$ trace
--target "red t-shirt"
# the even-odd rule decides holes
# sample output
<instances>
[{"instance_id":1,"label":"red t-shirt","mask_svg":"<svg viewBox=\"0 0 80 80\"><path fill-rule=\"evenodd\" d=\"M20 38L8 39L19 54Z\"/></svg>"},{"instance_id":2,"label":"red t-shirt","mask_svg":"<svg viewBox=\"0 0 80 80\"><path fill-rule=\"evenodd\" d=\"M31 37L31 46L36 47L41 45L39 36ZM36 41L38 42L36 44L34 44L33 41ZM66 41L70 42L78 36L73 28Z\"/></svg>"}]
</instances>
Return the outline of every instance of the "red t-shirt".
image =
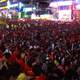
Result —
<instances>
[{"instance_id":1,"label":"red t-shirt","mask_svg":"<svg viewBox=\"0 0 80 80\"><path fill-rule=\"evenodd\" d=\"M11 63L16 61L16 53L14 53L12 54L11 55L9 59L8 58L9 62L11 62Z\"/></svg>"},{"instance_id":2,"label":"red t-shirt","mask_svg":"<svg viewBox=\"0 0 80 80\"><path fill-rule=\"evenodd\" d=\"M22 59L17 59L17 62L20 66L22 71L26 73L28 75L33 75L32 69L26 64L24 62Z\"/></svg>"},{"instance_id":3,"label":"red t-shirt","mask_svg":"<svg viewBox=\"0 0 80 80\"><path fill-rule=\"evenodd\" d=\"M41 75L36 77L35 80L46 80L46 78L42 73Z\"/></svg>"},{"instance_id":4,"label":"red t-shirt","mask_svg":"<svg viewBox=\"0 0 80 80\"><path fill-rule=\"evenodd\" d=\"M3 54L1 50L0 53L0 60L3 56Z\"/></svg>"}]
</instances>

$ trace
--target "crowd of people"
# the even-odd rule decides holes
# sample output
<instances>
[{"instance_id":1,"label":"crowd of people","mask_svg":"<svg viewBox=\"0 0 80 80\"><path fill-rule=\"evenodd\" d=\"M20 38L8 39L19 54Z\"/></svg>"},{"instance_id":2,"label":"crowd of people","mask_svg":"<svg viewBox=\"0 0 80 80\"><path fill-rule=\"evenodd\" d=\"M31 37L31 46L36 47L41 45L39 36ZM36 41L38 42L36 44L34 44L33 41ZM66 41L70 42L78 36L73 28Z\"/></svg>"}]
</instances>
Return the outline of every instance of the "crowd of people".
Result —
<instances>
[{"instance_id":1,"label":"crowd of people","mask_svg":"<svg viewBox=\"0 0 80 80\"><path fill-rule=\"evenodd\" d=\"M0 80L80 80L80 25L78 21L66 22L45 21L39 20L29 20L25 21L9 21L9 25L7 26L5 26L1 25L0 28Z\"/></svg>"}]
</instances>

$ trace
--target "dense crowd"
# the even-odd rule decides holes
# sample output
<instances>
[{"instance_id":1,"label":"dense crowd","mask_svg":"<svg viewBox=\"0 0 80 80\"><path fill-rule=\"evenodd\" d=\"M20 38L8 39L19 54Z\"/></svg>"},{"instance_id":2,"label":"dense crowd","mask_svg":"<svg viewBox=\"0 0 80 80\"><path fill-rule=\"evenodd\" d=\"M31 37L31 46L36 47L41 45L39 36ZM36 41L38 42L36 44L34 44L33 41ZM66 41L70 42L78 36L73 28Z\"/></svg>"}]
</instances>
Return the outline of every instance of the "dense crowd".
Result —
<instances>
[{"instance_id":1,"label":"dense crowd","mask_svg":"<svg viewBox=\"0 0 80 80\"><path fill-rule=\"evenodd\" d=\"M59 22L51 21L30 20L28 21L21 21L20 23L17 21L11 21L9 22L9 26L5 26L1 25L0 28L0 80L80 80L80 26L79 22L75 21L69 22L63 22L57 21ZM22 78L24 79L21 79Z\"/></svg>"}]
</instances>

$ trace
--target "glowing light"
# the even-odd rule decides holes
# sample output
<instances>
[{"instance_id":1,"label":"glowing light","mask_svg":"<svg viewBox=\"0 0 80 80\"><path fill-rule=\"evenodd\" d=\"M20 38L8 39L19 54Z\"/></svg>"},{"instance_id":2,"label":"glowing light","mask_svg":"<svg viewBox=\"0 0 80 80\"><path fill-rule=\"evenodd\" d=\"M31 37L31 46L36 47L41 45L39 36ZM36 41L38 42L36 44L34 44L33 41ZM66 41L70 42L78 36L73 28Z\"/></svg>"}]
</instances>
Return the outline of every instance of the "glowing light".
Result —
<instances>
[{"instance_id":1,"label":"glowing light","mask_svg":"<svg viewBox=\"0 0 80 80\"><path fill-rule=\"evenodd\" d=\"M78 3L80 3L80 0L74 0Z\"/></svg>"},{"instance_id":2,"label":"glowing light","mask_svg":"<svg viewBox=\"0 0 80 80\"><path fill-rule=\"evenodd\" d=\"M60 10L59 13L59 20L67 21L68 19L70 22L71 18L71 10Z\"/></svg>"},{"instance_id":3,"label":"glowing light","mask_svg":"<svg viewBox=\"0 0 80 80\"><path fill-rule=\"evenodd\" d=\"M32 8L24 8L23 11L27 12L32 11Z\"/></svg>"},{"instance_id":4,"label":"glowing light","mask_svg":"<svg viewBox=\"0 0 80 80\"><path fill-rule=\"evenodd\" d=\"M76 4L76 9L79 10L80 10L80 4L78 4L77 6Z\"/></svg>"},{"instance_id":5,"label":"glowing light","mask_svg":"<svg viewBox=\"0 0 80 80\"><path fill-rule=\"evenodd\" d=\"M21 18L21 19L18 20L24 21L25 21L25 20Z\"/></svg>"},{"instance_id":6,"label":"glowing light","mask_svg":"<svg viewBox=\"0 0 80 80\"><path fill-rule=\"evenodd\" d=\"M10 9L10 8L19 6L20 10L23 5L20 1L20 3L10 4L10 1L7 2L8 9Z\"/></svg>"},{"instance_id":7,"label":"glowing light","mask_svg":"<svg viewBox=\"0 0 80 80\"><path fill-rule=\"evenodd\" d=\"M9 6L11 7L9 8L13 7L17 7L18 5L18 3L15 4Z\"/></svg>"},{"instance_id":8,"label":"glowing light","mask_svg":"<svg viewBox=\"0 0 80 80\"><path fill-rule=\"evenodd\" d=\"M0 18L2 15L2 13L0 13Z\"/></svg>"},{"instance_id":9,"label":"glowing light","mask_svg":"<svg viewBox=\"0 0 80 80\"><path fill-rule=\"evenodd\" d=\"M10 8L10 1L8 0L7 2L7 6L9 10Z\"/></svg>"},{"instance_id":10,"label":"glowing light","mask_svg":"<svg viewBox=\"0 0 80 80\"><path fill-rule=\"evenodd\" d=\"M62 2L58 2L59 7L60 6L63 6L72 5L72 1L60 1Z\"/></svg>"},{"instance_id":11,"label":"glowing light","mask_svg":"<svg viewBox=\"0 0 80 80\"><path fill-rule=\"evenodd\" d=\"M65 6L72 5L72 1L61 1L57 2L51 2L49 6L51 7L60 6Z\"/></svg>"},{"instance_id":12,"label":"glowing light","mask_svg":"<svg viewBox=\"0 0 80 80\"><path fill-rule=\"evenodd\" d=\"M20 9L24 6L23 5L20 1L19 5L19 9Z\"/></svg>"},{"instance_id":13,"label":"glowing light","mask_svg":"<svg viewBox=\"0 0 80 80\"><path fill-rule=\"evenodd\" d=\"M54 2L50 3L50 5L48 6L53 7L58 7L58 3L56 2L52 3Z\"/></svg>"},{"instance_id":14,"label":"glowing light","mask_svg":"<svg viewBox=\"0 0 80 80\"><path fill-rule=\"evenodd\" d=\"M21 18L21 12L19 12L18 15L19 18Z\"/></svg>"},{"instance_id":15,"label":"glowing light","mask_svg":"<svg viewBox=\"0 0 80 80\"><path fill-rule=\"evenodd\" d=\"M33 7L27 7L29 8L24 8L23 10L24 12L28 12L34 10L36 10L36 7L31 8Z\"/></svg>"},{"instance_id":16,"label":"glowing light","mask_svg":"<svg viewBox=\"0 0 80 80\"><path fill-rule=\"evenodd\" d=\"M3 6L5 7L0 7L0 9L7 9L7 6Z\"/></svg>"},{"instance_id":17,"label":"glowing light","mask_svg":"<svg viewBox=\"0 0 80 80\"><path fill-rule=\"evenodd\" d=\"M33 13L31 16L31 19L35 19L36 18L36 14Z\"/></svg>"},{"instance_id":18,"label":"glowing light","mask_svg":"<svg viewBox=\"0 0 80 80\"><path fill-rule=\"evenodd\" d=\"M0 3L8 1L6 0L0 0Z\"/></svg>"},{"instance_id":19,"label":"glowing light","mask_svg":"<svg viewBox=\"0 0 80 80\"><path fill-rule=\"evenodd\" d=\"M36 7L33 7L33 10L36 10Z\"/></svg>"}]
</instances>

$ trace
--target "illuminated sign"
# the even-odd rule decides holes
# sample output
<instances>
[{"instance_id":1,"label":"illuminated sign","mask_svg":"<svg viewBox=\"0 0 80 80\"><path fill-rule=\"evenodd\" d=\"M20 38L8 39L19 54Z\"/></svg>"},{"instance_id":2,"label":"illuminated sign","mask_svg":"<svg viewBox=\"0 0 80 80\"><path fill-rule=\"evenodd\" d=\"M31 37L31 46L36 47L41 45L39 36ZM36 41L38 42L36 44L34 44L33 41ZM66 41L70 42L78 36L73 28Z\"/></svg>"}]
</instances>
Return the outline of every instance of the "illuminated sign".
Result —
<instances>
[{"instance_id":1,"label":"illuminated sign","mask_svg":"<svg viewBox=\"0 0 80 80\"><path fill-rule=\"evenodd\" d=\"M20 10L23 6L23 4L21 2L13 4L10 3L10 1L7 2L8 9L15 7L18 7Z\"/></svg>"},{"instance_id":2,"label":"illuminated sign","mask_svg":"<svg viewBox=\"0 0 80 80\"><path fill-rule=\"evenodd\" d=\"M67 22L67 20L71 20L71 10L60 10L59 13L59 20L64 20L62 21L66 20Z\"/></svg>"},{"instance_id":3,"label":"illuminated sign","mask_svg":"<svg viewBox=\"0 0 80 80\"><path fill-rule=\"evenodd\" d=\"M18 5L18 3L12 4L11 5L10 1L7 2L8 9L15 7L19 6Z\"/></svg>"},{"instance_id":4,"label":"illuminated sign","mask_svg":"<svg viewBox=\"0 0 80 80\"><path fill-rule=\"evenodd\" d=\"M2 2L1 4L0 2L0 7L7 6L7 2Z\"/></svg>"},{"instance_id":5,"label":"illuminated sign","mask_svg":"<svg viewBox=\"0 0 80 80\"><path fill-rule=\"evenodd\" d=\"M7 7L7 0L0 0L0 9L6 9Z\"/></svg>"},{"instance_id":6,"label":"illuminated sign","mask_svg":"<svg viewBox=\"0 0 80 80\"><path fill-rule=\"evenodd\" d=\"M14 4L9 6L11 7L9 8L16 7L18 6L18 4Z\"/></svg>"},{"instance_id":7,"label":"illuminated sign","mask_svg":"<svg viewBox=\"0 0 80 80\"><path fill-rule=\"evenodd\" d=\"M4 7L0 7L0 9L7 9L7 6L2 6Z\"/></svg>"},{"instance_id":8,"label":"illuminated sign","mask_svg":"<svg viewBox=\"0 0 80 80\"><path fill-rule=\"evenodd\" d=\"M7 2L7 0L0 0L0 3L5 2Z\"/></svg>"},{"instance_id":9,"label":"illuminated sign","mask_svg":"<svg viewBox=\"0 0 80 80\"><path fill-rule=\"evenodd\" d=\"M52 7L63 6L67 6L72 5L72 1L60 1L56 2L51 2L49 6Z\"/></svg>"},{"instance_id":10,"label":"illuminated sign","mask_svg":"<svg viewBox=\"0 0 80 80\"><path fill-rule=\"evenodd\" d=\"M9 0L10 4L14 4L17 3L17 0Z\"/></svg>"},{"instance_id":11,"label":"illuminated sign","mask_svg":"<svg viewBox=\"0 0 80 80\"><path fill-rule=\"evenodd\" d=\"M59 8L58 6L59 10L69 10L70 8L70 6L59 6Z\"/></svg>"}]
</instances>

